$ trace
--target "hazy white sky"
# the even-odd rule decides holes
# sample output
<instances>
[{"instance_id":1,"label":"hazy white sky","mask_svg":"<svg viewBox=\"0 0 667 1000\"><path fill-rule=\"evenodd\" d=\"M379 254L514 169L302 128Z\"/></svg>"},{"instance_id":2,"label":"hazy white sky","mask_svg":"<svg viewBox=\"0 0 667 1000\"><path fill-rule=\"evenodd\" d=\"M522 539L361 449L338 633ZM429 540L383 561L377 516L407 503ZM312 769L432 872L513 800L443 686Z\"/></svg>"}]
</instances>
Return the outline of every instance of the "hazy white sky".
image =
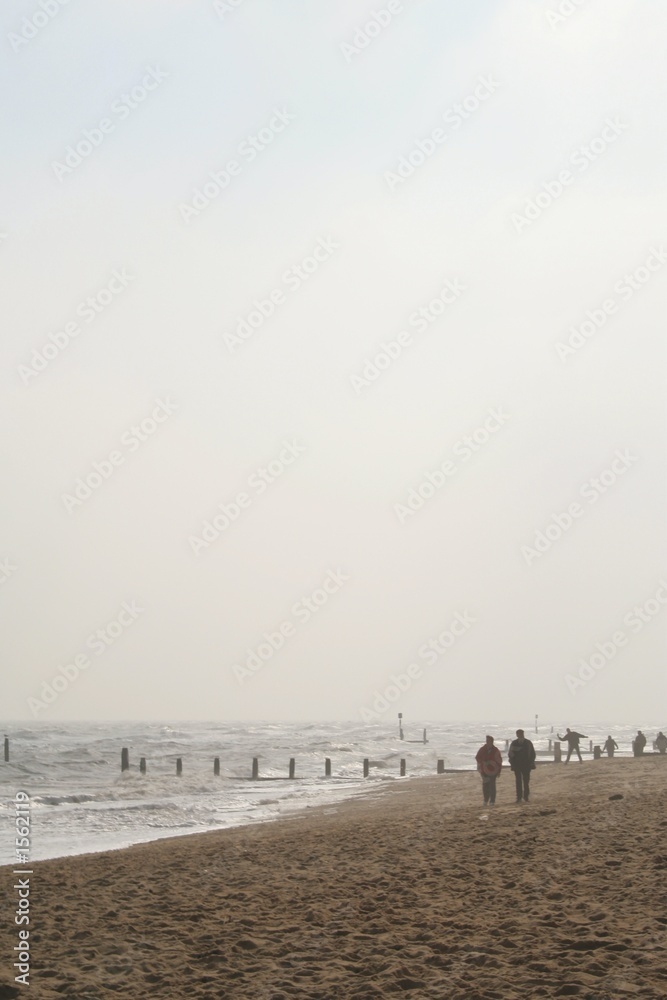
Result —
<instances>
[{"instance_id":1,"label":"hazy white sky","mask_svg":"<svg viewBox=\"0 0 667 1000\"><path fill-rule=\"evenodd\" d=\"M5 205L1 209L3 500L0 579L4 671L3 716L9 719L364 719L393 727L397 710L410 719L652 719L664 724L666 643L664 330L667 278L664 123L666 10L658 0L587 0L579 5L555 0L424 0L420 2L133 0L42 0L24 0L1 9Z\"/></svg>"}]
</instances>

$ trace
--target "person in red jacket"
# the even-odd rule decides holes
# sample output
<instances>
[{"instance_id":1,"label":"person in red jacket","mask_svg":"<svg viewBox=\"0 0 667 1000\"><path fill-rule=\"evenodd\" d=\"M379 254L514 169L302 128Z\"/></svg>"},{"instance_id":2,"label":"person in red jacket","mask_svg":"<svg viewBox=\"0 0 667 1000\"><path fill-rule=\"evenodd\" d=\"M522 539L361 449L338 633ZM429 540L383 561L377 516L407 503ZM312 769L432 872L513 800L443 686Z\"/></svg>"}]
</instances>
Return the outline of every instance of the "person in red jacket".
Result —
<instances>
[{"instance_id":1,"label":"person in red jacket","mask_svg":"<svg viewBox=\"0 0 667 1000\"><path fill-rule=\"evenodd\" d=\"M496 779L500 774L502 766L502 757L500 752L494 745L494 738L487 734L485 744L479 749L476 755L477 768L482 778L482 785L484 804L494 806L496 797Z\"/></svg>"}]
</instances>

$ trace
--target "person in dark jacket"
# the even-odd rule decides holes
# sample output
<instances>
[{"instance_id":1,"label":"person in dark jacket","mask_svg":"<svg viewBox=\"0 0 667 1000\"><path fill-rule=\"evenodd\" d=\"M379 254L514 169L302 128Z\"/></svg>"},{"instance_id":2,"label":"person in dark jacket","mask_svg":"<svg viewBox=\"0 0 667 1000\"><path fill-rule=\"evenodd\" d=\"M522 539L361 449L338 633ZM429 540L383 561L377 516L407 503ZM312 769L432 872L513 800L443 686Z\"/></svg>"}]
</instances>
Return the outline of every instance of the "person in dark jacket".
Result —
<instances>
[{"instance_id":1,"label":"person in dark jacket","mask_svg":"<svg viewBox=\"0 0 667 1000\"><path fill-rule=\"evenodd\" d=\"M611 735L608 735L607 739L603 745L603 748L606 752L608 757L614 757L614 751L619 749L618 745Z\"/></svg>"},{"instance_id":2,"label":"person in dark jacket","mask_svg":"<svg viewBox=\"0 0 667 1000\"><path fill-rule=\"evenodd\" d=\"M509 746L508 758L511 769L515 775L517 803L523 801L528 802L529 796L530 773L535 767L535 750L532 742L524 737L524 730L520 729L516 731L516 738Z\"/></svg>"},{"instance_id":3,"label":"person in dark jacket","mask_svg":"<svg viewBox=\"0 0 667 1000\"><path fill-rule=\"evenodd\" d=\"M632 747L634 756L639 756L643 755L644 749L646 745L646 738L642 731L638 731L637 735L632 743Z\"/></svg>"},{"instance_id":4,"label":"person in dark jacket","mask_svg":"<svg viewBox=\"0 0 667 1000\"><path fill-rule=\"evenodd\" d=\"M579 744L579 740L583 738L588 738L584 734L580 734L572 731L568 728L566 728L565 736L561 737L558 733L557 736L558 740L568 742L568 751L565 763L568 763L573 752L577 754L579 762L583 762L580 751Z\"/></svg>"},{"instance_id":5,"label":"person in dark jacket","mask_svg":"<svg viewBox=\"0 0 667 1000\"><path fill-rule=\"evenodd\" d=\"M661 730L657 736L655 742L655 747L660 754L664 754L667 750L667 738Z\"/></svg>"},{"instance_id":6,"label":"person in dark jacket","mask_svg":"<svg viewBox=\"0 0 667 1000\"><path fill-rule=\"evenodd\" d=\"M487 734L485 743L478 751L476 755L477 768L481 776L484 801L484 805L494 806L496 795L496 780L502 769L502 757L500 752L494 745L494 738Z\"/></svg>"}]
</instances>

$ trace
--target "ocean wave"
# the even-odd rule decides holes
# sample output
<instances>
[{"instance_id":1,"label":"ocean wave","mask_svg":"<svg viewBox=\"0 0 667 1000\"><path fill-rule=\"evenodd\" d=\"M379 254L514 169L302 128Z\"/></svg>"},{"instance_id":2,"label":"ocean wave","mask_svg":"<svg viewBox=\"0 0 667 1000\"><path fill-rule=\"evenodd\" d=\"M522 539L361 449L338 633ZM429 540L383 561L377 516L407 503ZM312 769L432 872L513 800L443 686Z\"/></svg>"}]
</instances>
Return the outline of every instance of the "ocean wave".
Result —
<instances>
[{"instance_id":1,"label":"ocean wave","mask_svg":"<svg viewBox=\"0 0 667 1000\"><path fill-rule=\"evenodd\" d=\"M39 795L31 797L31 804L38 804L55 806L70 803L79 804L98 800L98 796L89 794L81 793L82 794L59 795Z\"/></svg>"},{"instance_id":2,"label":"ocean wave","mask_svg":"<svg viewBox=\"0 0 667 1000\"><path fill-rule=\"evenodd\" d=\"M108 812L112 812L118 816L126 812L169 812L179 814L183 812L183 807L179 804L175 802L162 802L148 801L140 803L126 803L122 804L114 803L110 803L89 811L97 814Z\"/></svg>"}]
</instances>

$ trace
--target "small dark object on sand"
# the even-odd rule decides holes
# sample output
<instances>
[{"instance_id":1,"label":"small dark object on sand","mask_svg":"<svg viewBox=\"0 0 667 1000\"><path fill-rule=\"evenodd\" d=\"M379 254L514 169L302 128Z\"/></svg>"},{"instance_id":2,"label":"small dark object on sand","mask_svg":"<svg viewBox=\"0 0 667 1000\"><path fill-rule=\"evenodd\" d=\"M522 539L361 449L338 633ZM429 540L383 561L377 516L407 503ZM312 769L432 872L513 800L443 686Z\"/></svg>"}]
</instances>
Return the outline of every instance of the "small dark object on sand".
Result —
<instances>
[{"instance_id":1,"label":"small dark object on sand","mask_svg":"<svg viewBox=\"0 0 667 1000\"><path fill-rule=\"evenodd\" d=\"M619 800L624 798L623 794L618 793L609 796L609 800Z\"/></svg>"}]
</instances>

